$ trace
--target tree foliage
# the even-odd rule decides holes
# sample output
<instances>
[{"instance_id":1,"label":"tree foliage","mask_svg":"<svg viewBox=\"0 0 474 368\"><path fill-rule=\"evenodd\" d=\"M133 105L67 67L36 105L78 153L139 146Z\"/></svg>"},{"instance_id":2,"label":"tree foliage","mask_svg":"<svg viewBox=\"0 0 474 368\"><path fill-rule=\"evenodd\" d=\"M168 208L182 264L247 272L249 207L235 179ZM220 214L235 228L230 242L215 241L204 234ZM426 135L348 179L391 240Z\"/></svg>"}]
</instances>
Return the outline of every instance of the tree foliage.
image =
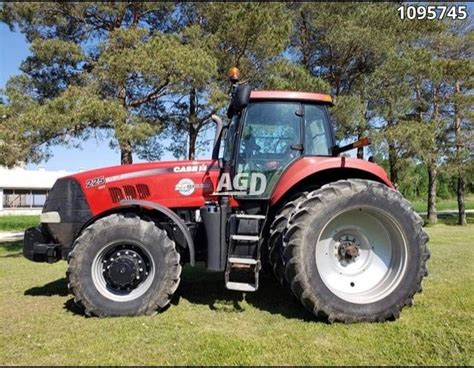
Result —
<instances>
[{"instance_id":1,"label":"tree foliage","mask_svg":"<svg viewBox=\"0 0 474 368\"><path fill-rule=\"evenodd\" d=\"M144 159L158 159L166 151L171 151L176 157L194 159L198 153L208 150L209 143L200 136L208 136L213 127L209 119L212 114L224 111L229 90L226 73L230 66L238 66L244 77L256 89L296 90L331 93L336 103L332 111L338 138L348 140L368 135L373 139L372 154L386 164L392 180L405 193L427 196L428 215L433 222L436 218L436 195L449 191L457 193L460 212L460 223L464 223L464 193L472 188L473 167L472 152L473 79L472 50L473 40L472 21L400 20L394 3L200 3L196 2L168 3L129 2L117 3L6 3L1 5L0 20L24 33L30 45L31 53L21 65L21 75L12 77L3 91L0 106L0 164L11 165L24 160L36 162L47 159L50 147L57 144L78 146L87 138L107 140L111 146L121 150L121 163L131 163L133 153Z\"/></svg>"}]
</instances>

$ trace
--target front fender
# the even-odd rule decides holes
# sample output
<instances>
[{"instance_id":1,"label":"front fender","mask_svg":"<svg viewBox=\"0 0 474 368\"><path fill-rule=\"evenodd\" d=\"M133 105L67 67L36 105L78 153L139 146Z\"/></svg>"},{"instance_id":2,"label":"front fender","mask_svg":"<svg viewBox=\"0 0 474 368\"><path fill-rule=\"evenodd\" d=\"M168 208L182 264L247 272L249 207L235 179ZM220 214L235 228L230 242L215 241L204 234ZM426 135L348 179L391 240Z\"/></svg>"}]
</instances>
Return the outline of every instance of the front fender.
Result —
<instances>
[{"instance_id":1,"label":"front fender","mask_svg":"<svg viewBox=\"0 0 474 368\"><path fill-rule=\"evenodd\" d=\"M138 200L122 200L120 203L121 206L126 207L137 206L146 208L150 208L159 212L171 219L182 232L185 238L187 245L189 249L190 261L191 266L195 266L195 249L193 240L191 235L185 224L177 214L168 208L156 203L150 201Z\"/></svg>"},{"instance_id":2,"label":"front fender","mask_svg":"<svg viewBox=\"0 0 474 368\"><path fill-rule=\"evenodd\" d=\"M384 169L378 165L364 160L342 157L304 157L296 161L286 169L273 191L270 200L270 206L276 203L299 184L304 181L316 175L323 177L327 174L332 173L336 170L340 179L344 178L359 177L363 176L384 183L389 187L394 188Z\"/></svg>"}]
</instances>

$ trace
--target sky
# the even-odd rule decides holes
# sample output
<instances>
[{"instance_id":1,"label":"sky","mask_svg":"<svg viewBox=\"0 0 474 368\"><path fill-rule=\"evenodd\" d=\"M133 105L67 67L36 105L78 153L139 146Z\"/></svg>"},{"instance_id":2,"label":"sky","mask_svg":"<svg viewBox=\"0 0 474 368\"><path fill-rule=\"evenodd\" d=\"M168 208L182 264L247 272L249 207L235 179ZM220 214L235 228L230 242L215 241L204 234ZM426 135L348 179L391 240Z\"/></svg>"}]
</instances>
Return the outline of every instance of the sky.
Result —
<instances>
[{"instance_id":1,"label":"sky","mask_svg":"<svg viewBox=\"0 0 474 368\"><path fill-rule=\"evenodd\" d=\"M45 168L47 170L65 170L69 172L74 172L107 166L117 165L120 164L120 153L111 149L106 141L97 142L93 139L83 142L82 149L76 149L57 146L52 148L52 157L47 161L37 165L33 164L28 164L27 169ZM11 76L20 73L19 68L21 63L29 54L29 46L23 34L19 32L13 32L4 24L0 23L0 88L4 88L7 81ZM170 154L165 154L162 160L172 160L174 159ZM134 162L144 162L134 155Z\"/></svg>"}]
</instances>

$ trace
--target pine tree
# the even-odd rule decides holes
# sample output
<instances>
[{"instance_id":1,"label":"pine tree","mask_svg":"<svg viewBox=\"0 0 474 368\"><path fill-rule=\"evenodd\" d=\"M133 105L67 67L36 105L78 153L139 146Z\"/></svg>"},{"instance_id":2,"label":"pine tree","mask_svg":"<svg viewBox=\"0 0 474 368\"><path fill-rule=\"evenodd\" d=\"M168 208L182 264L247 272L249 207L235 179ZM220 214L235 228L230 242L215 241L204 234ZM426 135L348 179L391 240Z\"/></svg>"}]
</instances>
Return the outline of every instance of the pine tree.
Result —
<instances>
[{"instance_id":1,"label":"pine tree","mask_svg":"<svg viewBox=\"0 0 474 368\"><path fill-rule=\"evenodd\" d=\"M102 131L104 136L111 139L111 145L120 147L122 164L131 163L133 149L161 131L167 105L165 99L179 94L183 81L196 85L204 85L216 75L217 61L208 53L186 39L186 34L170 32L176 6L168 3L132 3L3 3L1 10L1 19L12 27L17 25L31 43L31 55L20 67L27 77L22 80L31 84L31 96L48 115L43 117L48 121L41 122L33 111L25 111L21 116L21 122L13 121L9 118L2 123L12 126L17 125L25 129L24 134L31 135L41 129L41 138L29 150L38 153L38 158L45 158L45 153L39 155L41 143L55 143L68 142L70 137L86 139L92 131ZM20 160L33 155L17 156ZM87 114L94 110L95 115Z\"/></svg>"}]
</instances>

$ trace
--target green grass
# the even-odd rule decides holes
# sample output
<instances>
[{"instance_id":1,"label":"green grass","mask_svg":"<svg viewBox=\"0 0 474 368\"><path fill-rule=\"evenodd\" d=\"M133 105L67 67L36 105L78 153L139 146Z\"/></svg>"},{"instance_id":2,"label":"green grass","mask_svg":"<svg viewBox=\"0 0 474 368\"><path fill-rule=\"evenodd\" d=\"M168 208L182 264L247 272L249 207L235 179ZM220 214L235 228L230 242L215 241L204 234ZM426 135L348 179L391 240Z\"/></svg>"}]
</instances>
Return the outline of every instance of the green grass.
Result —
<instances>
[{"instance_id":1,"label":"green grass","mask_svg":"<svg viewBox=\"0 0 474 368\"><path fill-rule=\"evenodd\" d=\"M176 364L315 365L381 365L474 365L473 313L474 307L474 224L463 227L440 224L427 229L431 238L430 245L432 257L429 263L430 275L425 281L423 293L416 296L415 306L403 310L400 320L392 322L353 325L335 324L331 325L314 319L292 296L269 277L263 277L258 293L243 294L225 290L222 275L206 273L202 267L195 269L186 267L173 305L164 313L151 317L101 319L84 317L75 307L64 279L66 265L63 261L51 265L32 263L22 258L20 244L13 243L0 246L0 365L7 365L102 365L163 365Z\"/></svg>"},{"instance_id":2,"label":"green grass","mask_svg":"<svg viewBox=\"0 0 474 368\"><path fill-rule=\"evenodd\" d=\"M0 216L0 231L23 231L30 227L36 226L40 221L40 217L37 215L29 216L25 216L15 215L13 216Z\"/></svg>"},{"instance_id":3,"label":"green grass","mask_svg":"<svg viewBox=\"0 0 474 368\"><path fill-rule=\"evenodd\" d=\"M457 199L438 199L436 205L437 211L453 210L457 210L458 206ZM417 212L427 212L427 201L424 197L424 199L416 199L411 201L414 207ZM474 194L468 194L465 199L465 209L474 209Z\"/></svg>"}]
</instances>

